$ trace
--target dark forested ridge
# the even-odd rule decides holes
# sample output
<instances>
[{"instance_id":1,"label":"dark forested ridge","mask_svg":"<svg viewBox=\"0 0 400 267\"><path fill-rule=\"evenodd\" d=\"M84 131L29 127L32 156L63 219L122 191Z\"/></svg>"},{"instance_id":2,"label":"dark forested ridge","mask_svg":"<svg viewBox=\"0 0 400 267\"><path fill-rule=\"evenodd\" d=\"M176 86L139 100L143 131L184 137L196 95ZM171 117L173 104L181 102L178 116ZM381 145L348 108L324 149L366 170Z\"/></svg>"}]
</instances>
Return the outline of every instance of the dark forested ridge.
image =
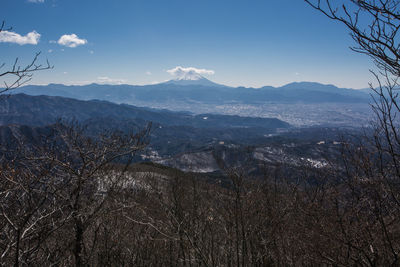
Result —
<instances>
[{"instance_id":1,"label":"dark forested ridge","mask_svg":"<svg viewBox=\"0 0 400 267\"><path fill-rule=\"evenodd\" d=\"M90 101L83 101L70 98L47 96L30 96L22 94L8 96L2 96L0 100L0 124L5 125L15 123L35 126L53 123L59 119L65 119L69 120L74 119L82 122L89 119L105 117L121 120L128 119L144 122L152 122L170 126L189 126L199 128L225 128L256 127L268 129L287 128L291 125L275 118L257 118L208 114L192 115L194 114L179 112L173 112L166 110L157 110L137 107L129 105L110 103L112 102L94 100Z\"/></svg>"}]
</instances>

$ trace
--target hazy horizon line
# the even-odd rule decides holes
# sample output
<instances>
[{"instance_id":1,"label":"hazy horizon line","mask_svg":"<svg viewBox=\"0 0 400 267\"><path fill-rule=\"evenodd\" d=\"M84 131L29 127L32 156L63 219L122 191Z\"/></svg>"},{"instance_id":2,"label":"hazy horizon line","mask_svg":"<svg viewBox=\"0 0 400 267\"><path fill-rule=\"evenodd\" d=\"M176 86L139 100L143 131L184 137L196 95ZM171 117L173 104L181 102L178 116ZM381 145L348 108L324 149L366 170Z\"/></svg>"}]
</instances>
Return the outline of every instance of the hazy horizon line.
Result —
<instances>
[{"instance_id":1,"label":"hazy horizon line","mask_svg":"<svg viewBox=\"0 0 400 267\"><path fill-rule=\"evenodd\" d=\"M134 86L146 86L157 85L169 82L170 81L176 81L176 79L172 79L159 82L154 82L142 84L127 83L123 82L119 83L114 83L94 81L87 81L67 83L59 83L55 82L43 83L32 83L26 84L20 87L33 86L45 86L52 85L75 86L84 86L96 84L97 85L119 86L123 85ZM242 87L252 89L260 89L266 87L280 88L292 84L308 83L311 84L319 84L325 86L333 86L337 88L357 90L369 89L369 87L360 88L344 87L339 86L331 83L327 83L311 81L295 81L287 83L277 86L269 85L265 85L258 87L240 85L238 86L230 86L215 82L211 80L210 81L219 85L222 85L226 87L237 88ZM186 84L181 86L187 86Z\"/></svg>"}]
</instances>

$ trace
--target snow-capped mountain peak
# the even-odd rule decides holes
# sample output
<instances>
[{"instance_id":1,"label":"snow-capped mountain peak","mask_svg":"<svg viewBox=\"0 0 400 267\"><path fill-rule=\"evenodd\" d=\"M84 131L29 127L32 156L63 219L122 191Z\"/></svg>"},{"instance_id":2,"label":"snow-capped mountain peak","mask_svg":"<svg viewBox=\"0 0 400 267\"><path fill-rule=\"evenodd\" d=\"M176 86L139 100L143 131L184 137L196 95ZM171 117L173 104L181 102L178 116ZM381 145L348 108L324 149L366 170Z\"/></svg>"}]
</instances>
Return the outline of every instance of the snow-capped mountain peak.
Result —
<instances>
[{"instance_id":1,"label":"snow-capped mountain peak","mask_svg":"<svg viewBox=\"0 0 400 267\"><path fill-rule=\"evenodd\" d=\"M184 80L189 81L195 81L203 79L205 79L204 77L197 73L193 71L188 71L190 72L187 72L175 79L176 81L180 81Z\"/></svg>"},{"instance_id":2,"label":"snow-capped mountain peak","mask_svg":"<svg viewBox=\"0 0 400 267\"><path fill-rule=\"evenodd\" d=\"M224 87L224 85L221 85L213 82L209 80L197 73L193 72L188 72L183 75L178 77L175 79L165 82L165 84L184 85L196 85L205 86L220 87Z\"/></svg>"}]
</instances>

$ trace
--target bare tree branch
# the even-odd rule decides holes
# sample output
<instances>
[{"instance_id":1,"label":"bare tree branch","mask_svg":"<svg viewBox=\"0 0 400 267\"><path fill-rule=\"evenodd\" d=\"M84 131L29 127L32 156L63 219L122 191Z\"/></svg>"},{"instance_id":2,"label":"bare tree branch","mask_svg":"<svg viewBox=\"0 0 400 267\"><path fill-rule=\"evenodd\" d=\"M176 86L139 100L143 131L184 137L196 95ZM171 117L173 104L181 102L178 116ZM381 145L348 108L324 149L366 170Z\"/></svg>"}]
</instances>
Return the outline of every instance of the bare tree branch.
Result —
<instances>
[{"instance_id":1,"label":"bare tree branch","mask_svg":"<svg viewBox=\"0 0 400 267\"><path fill-rule=\"evenodd\" d=\"M37 52L34 57L30 63L23 67L19 65L19 58L17 57L14 62L11 68L0 73L0 78L4 79L7 78L10 80L8 82L4 80L2 82L4 87L0 88L0 94L4 93L6 92L20 87L31 81L34 72L51 69L55 66L50 65L49 61L47 59L45 64L39 64L38 59L41 53L42 52ZM12 28L4 29L5 22L3 21L0 27L0 33L3 31L8 31ZM6 63L0 63L0 70L6 66Z\"/></svg>"}]
</instances>

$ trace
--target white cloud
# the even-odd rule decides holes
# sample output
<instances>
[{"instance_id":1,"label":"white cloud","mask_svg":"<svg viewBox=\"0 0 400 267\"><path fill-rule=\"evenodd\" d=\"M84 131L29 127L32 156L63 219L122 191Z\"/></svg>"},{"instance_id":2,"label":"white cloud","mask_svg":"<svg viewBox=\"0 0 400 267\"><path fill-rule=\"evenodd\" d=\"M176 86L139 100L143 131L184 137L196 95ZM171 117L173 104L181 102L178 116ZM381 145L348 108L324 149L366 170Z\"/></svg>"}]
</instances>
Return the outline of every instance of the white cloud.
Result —
<instances>
[{"instance_id":1,"label":"white cloud","mask_svg":"<svg viewBox=\"0 0 400 267\"><path fill-rule=\"evenodd\" d=\"M89 51L90 54L94 54L94 51L92 50Z\"/></svg>"},{"instance_id":2,"label":"white cloud","mask_svg":"<svg viewBox=\"0 0 400 267\"><path fill-rule=\"evenodd\" d=\"M151 75L153 74L149 71L146 71L145 74L150 76Z\"/></svg>"},{"instance_id":3,"label":"white cloud","mask_svg":"<svg viewBox=\"0 0 400 267\"><path fill-rule=\"evenodd\" d=\"M53 51L54 50L50 49L49 48L48 53L52 53Z\"/></svg>"},{"instance_id":4,"label":"white cloud","mask_svg":"<svg viewBox=\"0 0 400 267\"><path fill-rule=\"evenodd\" d=\"M81 39L75 34L66 35L68 34L61 36L57 43L60 45L66 46L72 48L74 48L80 45L83 45L87 43L87 40L85 39Z\"/></svg>"},{"instance_id":5,"label":"white cloud","mask_svg":"<svg viewBox=\"0 0 400 267\"><path fill-rule=\"evenodd\" d=\"M28 2L35 3L44 3L44 0L28 0Z\"/></svg>"},{"instance_id":6,"label":"white cloud","mask_svg":"<svg viewBox=\"0 0 400 267\"><path fill-rule=\"evenodd\" d=\"M41 35L35 31L30 32L24 36L22 36L19 34L14 32L6 31L1 31L0 34L0 42L16 43L20 45L30 44L35 45L37 45L39 41Z\"/></svg>"},{"instance_id":7,"label":"white cloud","mask_svg":"<svg viewBox=\"0 0 400 267\"><path fill-rule=\"evenodd\" d=\"M101 76L103 77L97 77L97 81L95 82L102 84L116 84L118 85L126 83L126 80L122 79L113 79L106 76Z\"/></svg>"},{"instance_id":8,"label":"white cloud","mask_svg":"<svg viewBox=\"0 0 400 267\"><path fill-rule=\"evenodd\" d=\"M166 71L168 72L168 73L178 78L179 79L184 78L188 78L189 76L189 79L200 75L212 75L216 72L212 71L214 70L200 69L192 67L184 67L178 66L174 68Z\"/></svg>"}]
</instances>

